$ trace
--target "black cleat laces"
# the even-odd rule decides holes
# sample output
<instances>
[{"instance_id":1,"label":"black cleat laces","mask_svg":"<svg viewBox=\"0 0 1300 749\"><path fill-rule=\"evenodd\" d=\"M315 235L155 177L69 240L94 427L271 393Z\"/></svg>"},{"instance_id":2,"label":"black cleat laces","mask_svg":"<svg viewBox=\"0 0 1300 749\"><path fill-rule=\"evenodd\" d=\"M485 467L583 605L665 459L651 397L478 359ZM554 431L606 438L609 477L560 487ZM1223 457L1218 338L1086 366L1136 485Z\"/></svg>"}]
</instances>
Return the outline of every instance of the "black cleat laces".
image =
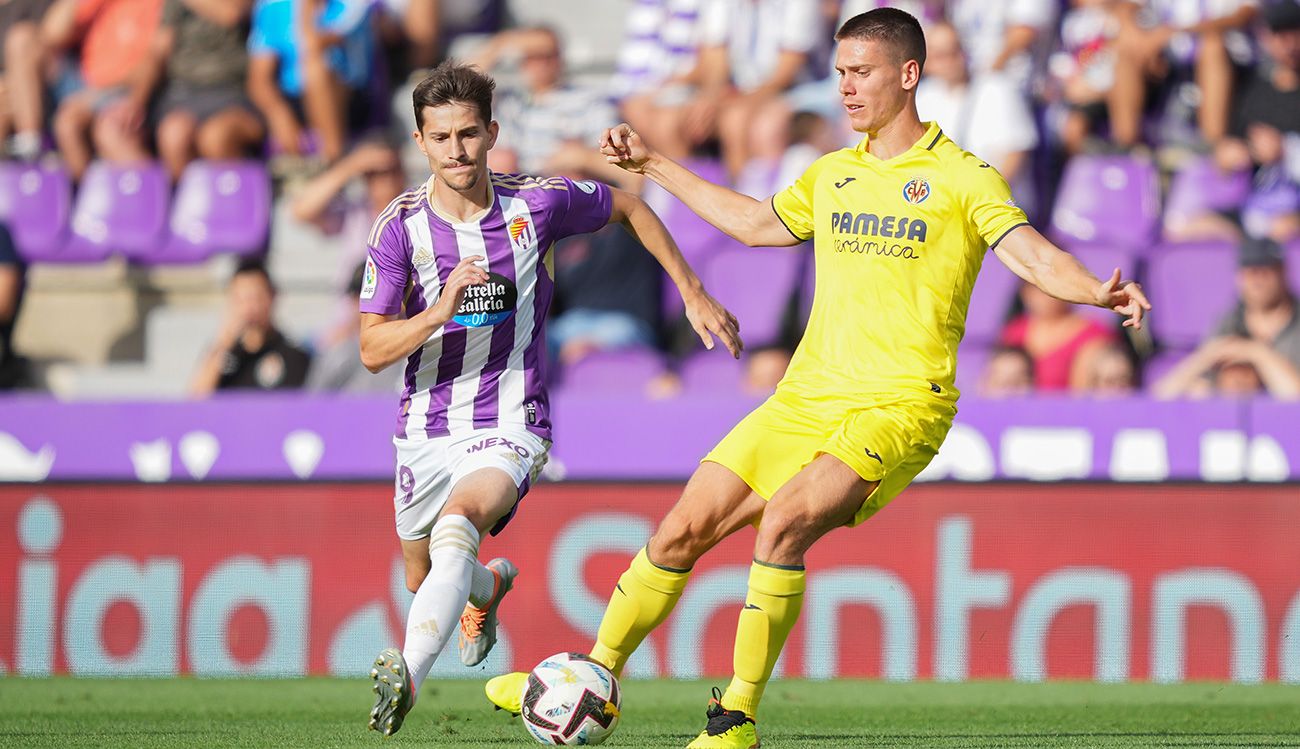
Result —
<instances>
[{"instance_id":1,"label":"black cleat laces","mask_svg":"<svg viewBox=\"0 0 1300 749\"><path fill-rule=\"evenodd\" d=\"M708 720L705 730L706 734L710 736L721 735L747 722L753 722L743 711L735 710L726 710L722 704L722 694L719 688L715 687L711 690L713 695L706 713Z\"/></svg>"}]
</instances>

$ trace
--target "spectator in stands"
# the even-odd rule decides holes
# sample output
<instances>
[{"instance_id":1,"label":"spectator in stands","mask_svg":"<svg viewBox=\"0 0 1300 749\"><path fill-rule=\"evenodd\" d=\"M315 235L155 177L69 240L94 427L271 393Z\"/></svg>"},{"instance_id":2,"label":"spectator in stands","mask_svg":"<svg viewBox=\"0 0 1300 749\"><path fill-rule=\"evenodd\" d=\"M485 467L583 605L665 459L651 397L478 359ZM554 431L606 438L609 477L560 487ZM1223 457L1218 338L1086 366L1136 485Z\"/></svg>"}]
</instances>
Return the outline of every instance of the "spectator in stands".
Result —
<instances>
[{"instance_id":1,"label":"spectator in stands","mask_svg":"<svg viewBox=\"0 0 1300 749\"><path fill-rule=\"evenodd\" d=\"M1014 346L999 346L991 354L986 364L977 388L979 396L987 398L996 398L1017 397L1031 394L1034 390L1034 363L1029 354L1022 348Z\"/></svg>"},{"instance_id":2,"label":"spectator in stands","mask_svg":"<svg viewBox=\"0 0 1300 749\"><path fill-rule=\"evenodd\" d=\"M1272 348L1300 369L1300 317L1294 292L1288 288L1283 248L1274 240L1262 238L1251 238L1243 241L1239 248L1239 266L1236 279L1239 296L1238 306L1223 318L1213 333L1214 337L1233 337L1254 340Z\"/></svg>"},{"instance_id":3,"label":"spectator in stands","mask_svg":"<svg viewBox=\"0 0 1300 749\"><path fill-rule=\"evenodd\" d=\"M1110 344L1100 348L1086 360L1086 366L1079 393L1102 397L1114 397L1132 395L1137 391L1136 373L1132 358L1118 345Z\"/></svg>"},{"instance_id":4,"label":"spectator in stands","mask_svg":"<svg viewBox=\"0 0 1300 749\"><path fill-rule=\"evenodd\" d=\"M1023 284L1019 295L1025 312L1009 321L999 338L1002 345L1023 348L1033 360L1035 385L1039 391L1083 390L1091 356L1115 340L1114 333L1091 318L1078 314L1071 305L1048 295L1030 284Z\"/></svg>"},{"instance_id":5,"label":"spectator in stands","mask_svg":"<svg viewBox=\"0 0 1300 749\"><path fill-rule=\"evenodd\" d=\"M548 327L548 344L552 349L553 359L569 366L592 352L634 347L653 347L657 344L661 297L661 272L659 266L637 241L619 226L609 226L591 235L569 238L555 248L556 309L560 310Z\"/></svg>"},{"instance_id":6,"label":"spectator in stands","mask_svg":"<svg viewBox=\"0 0 1300 749\"><path fill-rule=\"evenodd\" d=\"M148 118L157 122L157 151L175 180L193 158L224 160L242 158L265 137L265 127L246 95L248 19L253 0L164 0L161 25L149 54L132 77L130 91L106 125L116 130L115 139L136 141L138 149L144 152L150 139L143 126ZM156 101L151 117L146 112L151 101Z\"/></svg>"},{"instance_id":7,"label":"spectator in stands","mask_svg":"<svg viewBox=\"0 0 1300 749\"><path fill-rule=\"evenodd\" d=\"M567 161L576 157L586 169L600 173L614 172L592 146L603 131L617 123L617 111L603 90L566 80L561 42L555 31L543 26L501 32L488 43L474 61L489 73L509 58L518 61L523 86L499 91L495 108L500 126L499 142L492 154L492 169L504 172L555 173L559 170L550 161L566 146L578 145L580 152L565 154L567 168L574 167Z\"/></svg>"},{"instance_id":8,"label":"spectator in stands","mask_svg":"<svg viewBox=\"0 0 1300 749\"><path fill-rule=\"evenodd\" d=\"M751 395L769 395L774 392L780 380L784 377L792 358L793 352L790 348L779 345L771 345L747 351L744 357L744 372L741 383L742 392Z\"/></svg>"},{"instance_id":9,"label":"spectator in stands","mask_svg":"<svg viewBox=\"0 0 1300 749\"><path fill-rule=\"evenodd\" d=\"M258 0L253 12L248 48L250 57L248 83L249 95L267 122L273 143L284 155L301 156L309 151L304 131L310 127L318 140L318 156L329 165L344 155L349 133L364 129L371 115L367 89L372 83L375 40L372 5L368 0Z\"/></svg>"},{"instance_id":10,"label":"spectator in stands","mask_svg":"<svg viewBox=\"0 0 1300 749\"><path fill-rule=\"evenodd\" d=\"M998 73L1005 76L1026 95L1032 91L1034 70L1040 68L1053 37L1058 3L1053 0L951 0L948 4L948 18L957 30L967 53L972 74Z\"/></svg>"},{"instance_id":11,"label":"spectator in stands","mask_svg":"<svg viewBox=\"0 0 1300 749\"><path fill-rule=\"evenodd\" d=\"M361 316L358 301L363 284L365 267L363 263L357 266L349 282L345 295L346 313L318 340L306 384L308 390L359 393L395 393L401 388L404 367L389 367L377 374L371 373L362 363L360 353Z\"/></svg>"},{"instance_id":12,"label":"spectator in stands","mask_svg":"<svg viewBox=\"0 0 1300 749\"><path fill-rule=\"evenodd\" d=\"M735 180L735 190L758 199L764 199L792 184L821 156L839 147L837 135L830 123L821 115L815 112L800 111L787 120L769 119L757 124L750 134L753 144L752 157Z\"/></svg>"},{"instance_id":13,"label":"spectator in stands","mask_svg":"<svg viewBox=\"0 0 1300 749\"><path fill-rule=\"evenodd\" d=\"M1106 101L1113 84L1116 52L1115 45L1121 23L1116 7L1125 0L1072 0L1062 19L1058 50L1052 54L1048 66L1050 81L1051 97L1059 107L1059 135L1063 148L1070 154L1080 153L1106 115Z\"/></svg>"},{"instance_id":14,"label":"spectator in stands","mask_svg":"<svg viewBox=\"0 0 1300 749\"><path fill-rule=\"evenodd\" d=\"M1263 64L1258 66L1235 101L1230 136L1221 143L1216 153L1220 166L1231 171L1257 167L1253 194L1247 203L1243 218L1247 233L1286 241L1300 233L1300 148L1286 143L1300 143L1300 4L1293 0L1278 0L1263 7L1264 24L1258 30L1258 43L1264 55Z\"/></svg>"},{"instance_id":15,"label":"spectator in stands","mask_svg":"<svg viewBox=\"0 0 1300 749\"><path fill-rule=\"evenodd\" d=\"M1250 379L1242 368L1248 366L1264 390L1278 398L1300 397L1300 316L1295 295L1287 286L1283 249L1272 239L1246 239L1240 244L1237 280L1239 303L1214 330L1210 339L1173 369L1156 387L1157 396L1170 397L1209 394L1227 389L1238 395Z\"/></svg>"},{"instance_id":16,"label":"spectator in stands","mask_svg":"<svg viewBox=\"0 0 1300 749\"><path fill-rule=\"evenodd\" d=\"M27 378L27 361L15 353L12 347L13 333L21 306L25 289L25 264L17 251L7 226L0 222L0 391L25 386Z\"/></svg>"},{"instance_id":17,"label":"spectator in stands","mask_svg":"<svg viewBox=\"0 0 1300 749\"><path fill-rule=\"evenodd\" d=\"M393 146L381 138L372 137L363 141L326 170L302 184L288 197L291 213L297 220L311 224L327 234L339 236L345 248L341 261L340 285L350 277L367 252L366 242L374 220L407 186L399 154Z\"/></svg>"},{"instance_id":18,"label":"spectator in stands","mask_svg":"<svg viewBox=\"0 0 1300 749\"><path fill-rule=\"evenodd\" d=\"M1244 66L1253 63L1253 48L1244 32L1257 13L1256 0L1227 0L1214 4L1155 0L1149 3L1125 2L1119 6L1120 29L1116 44L1115 79L1108 98L1108 109L1112 138L1116 145L1128 149L1140 141L1142 120L1149 82L1174 82L1189 77L1196 83L1196 117L1200 138L1206 143L1215 145L1227 132L1235 66Z\"/></svg>"},{"instance_id":19,"label":"spectator in stands","mask_svg":"<svg viewBox=\"0 0 1300 749\"><path fill-rule=\"evenodd\" d=\"M778 98L796 85L824 75L828 21L819 3L806 0L708 0L701 8L699 62L688 78L692 89L677 101L655 110L654 116L662 119L655 147L674 159L689 155L696 147L715 137L720 140L726 165L733 176L739 174L751 154L750 129L761 119L789 117L789 109Z\"/></svg>"},{"instance_id":20,"label":"spectator in stands","mask_svg":"<svg viewBox=\"0 0 1300 749\"><path fill-rule=\"evenodd\" d=\"M926 32L927 51L924 74L916 95L917 110L923 120L935 120L954 142L987 162L999 171L1012 187L1019 201L1032 197L1031 186L1025 183L1030 171L1030 156L1038 141L1037 129L1024 95L1007 77L997 74L971 73L956 28L948 23L937 23Z\"/></svg>"},{"instance_id":21,"label":"spectator in stands","mask_svg":"<svg viewBox=\"0 0 1300 749\"><path fill-rule=\"evenodd\" d=\"M433 67L447 55L454 40L464 35L490 35L502 31L508 16L507 0L375 0L384 11L384 35L389 47L389 52L397 52L401 57L389 56L390 71L401 77L413 71Z\"/></svg>"},{"instance_id":22,"label":"spectator in stands","mask_svg":"<svg viewBox=\"0 0 1300 749\"><path fill-rule=\"evenodd\" d=\"M1286 358L1263 342L1237 337L1221 337L1211 339L1182 361L1155 385L1153 393L1160 399L1199 398L1212 396L1245 397L1267 394L1280 400L1300 400L1300 371Z\"/></svg>"},{"instance_id":23,"label":"spectator in stands","mask_svg":"<svg viewBox=\"0 0 1300 749\"><path fill-rule=\"evenodd\" d=\"M698 17L703 0L635 0L626 17L623 42L620 47L614 84L615 95L626 103L629 97L643 97L649 95L649 102L664 87L684 82L696 65Z\"/></svg>"},{"instance_id":24,"label":"spectator in stands","mask_svg":"<svg viewBox=\"0 0 1300 749\"><path fill-rule=\"evenodd\" d=\"M54 134L60 152L74 178L80 178L95 153L106 159L127 162L147 159L150 155L139 138L122 138L122 133L136 130L143 126L148 101L139 101L133 85L144 69L143 63L149 58L161 15L163 0L55 0L44 20L43 33L52 48L65 49L80 44L80 87L60 102L54 118Z\"/></svg>"},{"instance_id":25,"label":"spectator in stands","mask_svg":"<svg viewBox=\"0 0 1300 749\"><path fill-rule=\"evenodd\" d=\"M44 110L44 44L40 31L41 22L51 0L4 0L0 5L0 38L3 44L3 54L0 58L0 144L5 144L8 155L25 160L37 158L43 147L42 129Z\"/></svg>"},{"instance_id":26,"label":"spectator in stands","mask_svg":"<svg viewBox=\"0 0 1300 749\"><path fill-rule=\"evenodd\" d=\"M288 341L274 325L272 317L276 290L264 266L259 261L249 261L241 265L234 274L228 286L226 315L214 344L200 364L191 384L191 393L201 398L217 390L234 389L273 390L299 388L305 383L310 359L306 352Z\"/></svg>"}]
</instances>

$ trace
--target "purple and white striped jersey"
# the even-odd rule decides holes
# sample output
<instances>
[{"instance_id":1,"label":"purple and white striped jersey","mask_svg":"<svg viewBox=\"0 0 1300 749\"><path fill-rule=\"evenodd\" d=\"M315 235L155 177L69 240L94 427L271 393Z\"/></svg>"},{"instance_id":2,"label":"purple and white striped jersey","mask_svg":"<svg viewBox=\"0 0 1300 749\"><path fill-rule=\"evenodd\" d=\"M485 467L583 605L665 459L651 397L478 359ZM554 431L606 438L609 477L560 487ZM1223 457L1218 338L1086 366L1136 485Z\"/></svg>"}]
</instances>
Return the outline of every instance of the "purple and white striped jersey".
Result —
<instances>
[{"instance_id":1,"label":"purple and white striped jersey","mask_svg":"<svg viewBox=\"0 0 1300 749\"><path fill-rule=\"evenodd\" d=\"M493 203L478 221L456 224L433 210L426 183L401 194L377 219L367 242L369 250L360 299L361 312L412 316L436 303L444 283L461 258L476 255L487 257L488 284L470 287L456 316L408 358L396 432L398 439L435 438L501 426L519 425L546 439L550 438L549 400L545 385L545 322L554 291L552 244L566 236L594 231L608 223L611 212L610 188L597 182L490 173Z\"/></svg>"}]
</instances>

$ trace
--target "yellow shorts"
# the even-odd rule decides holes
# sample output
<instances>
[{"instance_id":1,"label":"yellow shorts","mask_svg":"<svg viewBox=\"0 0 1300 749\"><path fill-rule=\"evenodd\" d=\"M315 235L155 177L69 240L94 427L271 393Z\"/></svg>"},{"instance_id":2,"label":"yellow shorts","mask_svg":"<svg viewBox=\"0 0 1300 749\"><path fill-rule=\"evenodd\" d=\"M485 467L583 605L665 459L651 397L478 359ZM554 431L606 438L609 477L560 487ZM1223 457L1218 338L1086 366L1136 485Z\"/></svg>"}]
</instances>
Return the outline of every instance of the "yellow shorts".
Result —
<instances>
[{"instance_id":1,"label":"yellow shorts","mask_svg":"<svg viewBox=\"0 0 1300 749\"><path fill-rule=\"evenodd\" d=\"M924 393L862 399L812 399L778 391L737 425L703 460L719 463L736 474L764 499L770 499L783 485L821 454L832 455L853 469L866 481L880 482L855 515L850 525L861 524L895 498L935 456L949 429L956 411L955 404L945 399L925 397Z\"/></svg>"}]
</instances>

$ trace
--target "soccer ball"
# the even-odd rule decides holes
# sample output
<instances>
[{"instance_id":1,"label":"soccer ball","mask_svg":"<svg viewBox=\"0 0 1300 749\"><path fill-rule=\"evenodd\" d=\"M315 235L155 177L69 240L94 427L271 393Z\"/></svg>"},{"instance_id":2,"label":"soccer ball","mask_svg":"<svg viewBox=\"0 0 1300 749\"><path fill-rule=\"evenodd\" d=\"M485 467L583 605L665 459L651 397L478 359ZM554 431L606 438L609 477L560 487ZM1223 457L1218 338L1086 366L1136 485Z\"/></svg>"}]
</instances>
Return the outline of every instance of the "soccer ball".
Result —
<instances>
[{"instance_id":1,"label":"soccer ball","mask_svg":"<svg viewBox=\"0 0 1300 749\"><path fill-rule=\"evenodd\" d=\"M593 745L602 743L614 732L620 717L621 693L617 680L608 668L586 655L575 653L560 653L544 659L529 675L521 702L523 723L529 734L542 745Z\"/></svg>"}]
</instances>

